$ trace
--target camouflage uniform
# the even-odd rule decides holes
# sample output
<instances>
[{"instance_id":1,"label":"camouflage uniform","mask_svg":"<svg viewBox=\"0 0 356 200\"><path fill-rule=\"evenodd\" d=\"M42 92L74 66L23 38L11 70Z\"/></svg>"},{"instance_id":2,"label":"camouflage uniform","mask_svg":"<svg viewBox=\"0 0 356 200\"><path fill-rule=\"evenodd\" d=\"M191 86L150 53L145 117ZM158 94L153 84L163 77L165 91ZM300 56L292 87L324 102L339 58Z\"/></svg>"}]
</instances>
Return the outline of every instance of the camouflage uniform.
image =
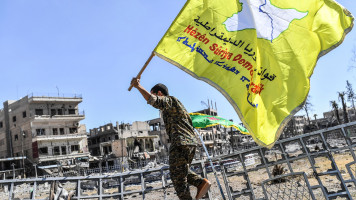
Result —
<instances>
[{"instance_id":1,"label":"camouflage uniform","mask_svg":"<svg viewBox=\"0 0 356 200\"><path fill-rule=\"evenodd\" d=\"M178 197L182 200L191 200L192 198L190 192L188 183L197 187L201 184L203 180L202 177L190 170L190 165L195 154L197 143L191 118L183 105L177 98L170 96L159 96L151 95L147 103L161 110L166 130L169 136L171 143L169 154L170 175Z\"/></svg>"}]
</instances>

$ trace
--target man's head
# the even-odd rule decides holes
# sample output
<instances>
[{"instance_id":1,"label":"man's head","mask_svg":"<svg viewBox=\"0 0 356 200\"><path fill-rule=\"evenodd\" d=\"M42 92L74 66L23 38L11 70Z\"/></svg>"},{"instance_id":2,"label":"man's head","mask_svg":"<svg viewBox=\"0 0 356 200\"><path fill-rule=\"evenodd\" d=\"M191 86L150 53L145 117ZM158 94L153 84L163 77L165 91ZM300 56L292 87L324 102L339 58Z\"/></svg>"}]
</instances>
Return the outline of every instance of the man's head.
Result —
<instances>
[{"instance_id":1,"label":"man's head","mask_svg":"<svg viewBox=\"0 0 356 200\"><path fill-rule=\"evenodd\" d=\"M153 88L152 86L151 93L152 94L160 96L167 96L169 95L168 90L168 88L163 84L160 83L156 84Z\"/></svg>"}]
</instances>

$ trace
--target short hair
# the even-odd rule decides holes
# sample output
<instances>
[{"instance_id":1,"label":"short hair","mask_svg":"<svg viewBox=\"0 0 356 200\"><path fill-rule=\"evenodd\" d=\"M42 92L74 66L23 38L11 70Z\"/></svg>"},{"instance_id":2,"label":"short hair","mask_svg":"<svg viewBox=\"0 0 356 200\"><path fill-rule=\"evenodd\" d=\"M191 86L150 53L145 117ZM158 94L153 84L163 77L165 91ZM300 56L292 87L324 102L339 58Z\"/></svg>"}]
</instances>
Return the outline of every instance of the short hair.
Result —
<instances>
[{"instance_id":1,"label":"short hair","mask_svg":"<svg viewBox=\"0 0 356 200\"><path fill-rule=\"evenodd\" d=\"M168 89L164 84L160 83L156 84L156 85L152 87L151 92L156 93L157 95L158 91L161 91L162 94L166 96L170 95L169 94Z\"/></svg>"}]
</instances>

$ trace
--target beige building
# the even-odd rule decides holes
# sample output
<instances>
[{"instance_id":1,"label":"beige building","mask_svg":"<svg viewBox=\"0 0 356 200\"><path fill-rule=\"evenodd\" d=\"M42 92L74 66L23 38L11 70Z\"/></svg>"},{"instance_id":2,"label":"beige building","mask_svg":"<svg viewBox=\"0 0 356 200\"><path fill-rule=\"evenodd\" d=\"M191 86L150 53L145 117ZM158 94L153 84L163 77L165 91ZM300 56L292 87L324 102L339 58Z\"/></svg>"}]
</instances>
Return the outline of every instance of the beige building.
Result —
<instances>
[{"instance_id":1,"label":"beige building","mask_svg":"<svg viewBox=\"0 0 356 200\"><path fill-rule=\"evenodd\" d=\"M40 165L50 165L57 164L65 160L65 163L73 164L78 159L89 156L87 141L86 129L85 125L80 125L80 121L85 118L84 112L79 112L78 104L82 102L82 98L77 96L67 97L28 96L16 101L8 101L4 102L4 108L0 112L0 158L19 157L25 157L24 162L29 164L36 163ZM8 163L2 162L1 168L8 168ZM23 163L18 164L23 166Z\"/></svg>"}]
</instances>

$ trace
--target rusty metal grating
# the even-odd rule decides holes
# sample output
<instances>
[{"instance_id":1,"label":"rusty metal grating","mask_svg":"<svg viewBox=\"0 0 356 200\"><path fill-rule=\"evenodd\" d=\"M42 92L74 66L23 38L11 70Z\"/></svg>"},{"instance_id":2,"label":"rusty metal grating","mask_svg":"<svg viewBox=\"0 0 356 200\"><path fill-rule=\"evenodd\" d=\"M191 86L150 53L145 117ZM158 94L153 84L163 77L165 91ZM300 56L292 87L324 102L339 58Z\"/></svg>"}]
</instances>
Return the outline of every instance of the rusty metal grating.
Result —
<instances>
[{"instance_id":1,"label":"rusty metal grating","mask_svg":"<svg viewBox=\"0 0 356 200\"><path fill-rule=\"evenodd\" d=\"M267 199L274 200L287 199L294 200L292 199L299 200L315 200L305 173L294 173L263 181L262 186L265 192L265 197L266 195Z\"/></svg>"}]
</instances>

